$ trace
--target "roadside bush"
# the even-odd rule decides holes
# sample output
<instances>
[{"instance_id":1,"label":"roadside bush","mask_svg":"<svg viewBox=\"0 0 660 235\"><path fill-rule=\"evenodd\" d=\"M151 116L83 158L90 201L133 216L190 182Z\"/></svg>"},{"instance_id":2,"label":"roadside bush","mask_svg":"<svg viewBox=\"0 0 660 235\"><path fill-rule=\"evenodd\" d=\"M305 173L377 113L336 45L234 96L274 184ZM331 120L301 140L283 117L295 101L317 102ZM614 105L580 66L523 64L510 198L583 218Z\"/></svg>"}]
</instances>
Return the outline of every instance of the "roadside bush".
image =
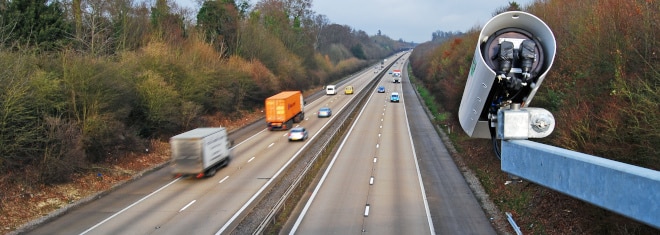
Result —
<instances>
[{"instance_id":1,"label":"roadside bush","mask_svg":"<svg viewBox=\"0 0 660 235\"><path fill-rule=\"evenodd\" d=\"M29 81L34 64L33 57L12 53L0 53L0 66L4 69L0 76L0 171L5 171L14 168L19 168L24 165L33 163L37 157L42 155L40 148L44 142L42 130L40 124L40 115L38 106L32 96L33 91L29 85Z\"/></svg>"},{"instance_id":2,"label":"roadside bush","mask_svg":"<svg viewBox=\"0 0 660 235\"><path fill-rule=\"evenodd\" d=\"M172 85L168 84L161 75L153 71L147 71L140 75L142 81L137 84L137 90L140 100L140 107L144 112L144 122L142 128L148 135L156 137L164 134L177 132L180 130L179 121L184 119L180 110L181 104L179 94Z\"/></svg>"},{"instance_id":3,"label":"roadside bush","mask_svg":"<svg viewBox=\"0 0 660 235\"><path fill-rule=\"evenodd\" d=\"M68 182L73 173L85 167L86 158L82 146L80 125L72 121L56 117L46 117L44 121L45 125L47 142L44 147L44 156L39 165L40 181L46 184L54 184Z\"/></svg>"}]
</instances>

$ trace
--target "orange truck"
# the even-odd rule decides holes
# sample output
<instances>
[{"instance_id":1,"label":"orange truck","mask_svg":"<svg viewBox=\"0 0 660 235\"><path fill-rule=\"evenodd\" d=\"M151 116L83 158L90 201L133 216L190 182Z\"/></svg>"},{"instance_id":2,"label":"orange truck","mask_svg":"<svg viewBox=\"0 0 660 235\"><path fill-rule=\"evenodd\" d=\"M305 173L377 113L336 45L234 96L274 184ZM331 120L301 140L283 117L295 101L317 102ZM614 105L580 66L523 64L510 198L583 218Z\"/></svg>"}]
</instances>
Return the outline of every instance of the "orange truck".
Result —
<instances>
[{"instance_id":1,"label":"orange truck","mask_svg":"<svg viewBox=\"0 0 660 235\"><path fill-rule=\"evenodd\" d=\"M304 118L304 102L302 93L299 91L284 91L271 97L270 97L265 100L266 122L269 130L287 130L293 127L293 123L300 123Z\"/></svg>"}]
</instances>

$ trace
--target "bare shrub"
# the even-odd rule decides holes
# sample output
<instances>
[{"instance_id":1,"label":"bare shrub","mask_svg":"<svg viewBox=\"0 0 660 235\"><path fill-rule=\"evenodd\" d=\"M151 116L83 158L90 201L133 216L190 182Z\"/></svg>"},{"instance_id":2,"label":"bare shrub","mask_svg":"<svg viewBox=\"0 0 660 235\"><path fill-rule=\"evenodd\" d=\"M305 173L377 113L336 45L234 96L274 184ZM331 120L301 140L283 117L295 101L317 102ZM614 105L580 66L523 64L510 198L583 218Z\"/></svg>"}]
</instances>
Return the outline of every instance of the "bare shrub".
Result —
<instances>
[{"instance_id":1,"label":"bare shrub","mask_svg":"<svg viewBox=\"0 0 660 235\"><path fill-rule=\"evenodd\" d=\"M85 159L85 155L81 145L81 131L78 124L73 121L67 120L57 117L46 117L44 121L45 125L47 142L45 145L44 157L40 163L40 181L46 184L51 184L64 183L69 181L72 173L84 166Z\"/></svg>"}]
</instances>

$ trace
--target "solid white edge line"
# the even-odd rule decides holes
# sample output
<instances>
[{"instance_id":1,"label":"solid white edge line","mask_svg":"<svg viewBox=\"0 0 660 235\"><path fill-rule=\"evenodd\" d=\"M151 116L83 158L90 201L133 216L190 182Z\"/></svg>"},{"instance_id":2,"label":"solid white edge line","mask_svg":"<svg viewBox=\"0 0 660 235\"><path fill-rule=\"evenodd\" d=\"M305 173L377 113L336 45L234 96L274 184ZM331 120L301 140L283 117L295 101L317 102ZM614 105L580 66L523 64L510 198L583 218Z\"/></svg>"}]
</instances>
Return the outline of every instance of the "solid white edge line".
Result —
<instances>
[{"instance_id":1,"label":"solid white edge line","mask_svg":"<svg viewBox=\"0 0 660 235\"><path fill-rule=\"evenodd\" d=\"M157 193L167 187L179 180L181 179L180 177L163 186L157 190L151 193L137 201L133 203L127 207L114 214L86 230L79 234L83 235L89 232L110 220L120 214ZM231 147L230 150L232 150L238 146L257 136L261 133L267 130L268 129L264 129L262 130L251 137L243 141L242 142ZM224 177L219 183L221 183L229 177L229 176Z\"/></svg>"},{"instance_id":2,"label":"solid white edge line","mask_svg":"<svg viewBox=\"0 0 660 235\"><path fill-rule=\"evenodd\" d=\"M133 203L132 204L109 217L100 222L88 229L79 234L83 235L98 227L108 221L127 210L134 206L143 201L162 190L176 182L182 178L179 177L155 191L151 193L137 201Z\"/></svg>"},{"instance_id":3,"label":"solid white edge line","mask_svg":"<svg viewBox=\"0 0 660 235\"><path fill-rule=\"evenodd\" d=\"M403 98L403 93L402 91L401 100L401 101L404 107L404 116L405 116L407 131L408 129L409 138L413 152L413 155L417 173L418 175L418 179L423 199L424 205L426 212L428 225L429 223L430 234L435 234L435 231L429 208L425 190L422 179L419 166L413 139L412 138L412 134L411 134L409 121L407 115L407 111L405 107L405 101Z\"/></svg>"},{"instance_id":4,"label":"solid white edge line","mask_svg":"<svg viewBox=\"0 0 660 235\"><path fill-rule=\"evenodd\" d=\"M235 145L230 148L230 150L232 150L238 146L247 142L251 139L254 138L263 132L267 130L267 128L264 128L264 129L247 139L246 139L240 143Z\"/></svg>"},{"instance_id":5,"label":"solid white edge line","mask_svg":"<svg viewBox=\"0 0 660 235\"><path fill-rule=\"evenodd\" d=\"M131 208L141 202L145 200L169 186L181 179L180 177L167 184L130 205L91 227L79 234L83 235L89 232L110 220L120 214ZM277 177L281 173L282 169L290 164L291 160L286 163L284 167L277 172L274 177L271 178L257 193L257 194L250 199L248 204L252 202L256 196L260 194L265 186L269 185L273 178ZM235 145L229 149L232 150L254 138L263 132L267 131L267 127L263 129L254 135ZM215 234L219 234L224 231L228 225L236 219L237 215L241 213L245 208L245 204L239 211L239 213L237 213L231 218L229 222ZM350 101L343 106L342 106L338 112L341 112L347 105ZM322 130L327 126L329 122L327 122L319 129ZM298 150L292 159L292 160L296 158L296 156L302 151ZM223 183L229 176L225 176L219 183ZM307 144L306 144L300 149L303 149ZM275 144L273 143L269 147Z\"/></svg>"},{"instance_id":6,"label":"solid white edge line","mask_svg":"<svg viewBox=\"0 0 660 235\"><path fill-rule=\"evenodd\" d=\"M321 186L327 177L335 162L338 156L351 133L355 126L362 115L367 105L364 105L357 117L349 129L348 133L345 136L327 168L322 177L318 183L317 186L308 200L305 206L301 212L300 215L296 221L289 234L293 235L300 225L311 205L313 201L321 187ZM372 92L369 98L366 103L368 104L373 96Z\"/></svg>"},{"instance_id":7,"label":"solid white edge line","mask_svg":"<svg viewBox=\"0 0 660 235\"><path fill-rule=\"evenodd\" d=\"M219 235L223 233L238 217L241 214L246 210L249 205L251 205L254 200L256 200L265 189L286 169L289 164L291 164L306 147L310 143L312 139L316 138L317 134L323 130L330 124L330 120L335 118L334 114L329 121L324 124L319 130L316 134L315 134L295 153L294 156L287 161L284 166L279 169L251 198L230 218L230 220L225 223L214 235ZM351 98L348 102L341 107L338 112L340 112L345 109L345 107L355 98Z\"/></svg>"}]
</instances>

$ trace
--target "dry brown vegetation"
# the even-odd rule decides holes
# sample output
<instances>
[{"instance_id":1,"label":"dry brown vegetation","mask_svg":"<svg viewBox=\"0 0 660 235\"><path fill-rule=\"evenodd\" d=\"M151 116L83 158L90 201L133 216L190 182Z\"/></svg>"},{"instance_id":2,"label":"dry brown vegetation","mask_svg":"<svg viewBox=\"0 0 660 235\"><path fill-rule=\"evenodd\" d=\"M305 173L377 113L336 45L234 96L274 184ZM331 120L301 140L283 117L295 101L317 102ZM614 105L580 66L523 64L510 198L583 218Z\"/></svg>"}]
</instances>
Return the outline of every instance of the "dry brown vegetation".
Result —
<instances>
[{"instance_id":1,"label":"dry brown vegetation","mask_svg":"<svg viewBox=\"0 0 660 235\"><path fill-rule=\"evenodd\" d=\"M72 174L70 182L53 185L47 185L22 179L36 178L35 169L28 168L11 172L3 175L3 180L0 181L1 195L3 199L0 203L3 212L0 218L3 234L14 230L32 220L39 218L79 200L107 190L134 177L139 173L150 168L169 161L168 145L164 142L153 141L149 154L131 154L117 158L111 161L99 163L90 166L90 171Z\"/></svg>"},{"instance_id":2,"label":"dry brown vegetation","mask_svg":"<svg viewBox=\"0 0 660 235\"><path fill-rule=\"evenodd\" d=\"M550 137L540 140L545 143L656 170L660 169L660 123L660 81L659 64L660 2L643 0L623 1L612 0L594 1L549 0L536 2L524 9L542 19L552 29L557 41L557 54L553 67L533 101L532 106L545 108L551 111L557 121L557 126ZM500 170L499 162L493 155L489 140L469 139L459 130L453 137L470 166L479 176L488 193L502 211L511 211L525 234L657 234L658 230L553 191L530 183L503 185L510 178ZM460 128L456 116L480 29L474 29L461 36L426 43L417 47L411 56L411 64L415 74L435 97L447 119L442 123ZM517 10L516 3L500 10Z\"/></svg>"},{"instance_id":3,"label":"dry brown vegetation","mask_svg":"<svg viewBox=\"0 0 660 235\"><path fill-rule=\"evenodd\" d=\"M19 224L127 179L149 166L166 161L165 155L152 153L144 155L145 149L164 151L161 143L173 135L196 127L213 125L232 126L261 108L265 98L283 90L305 90L332 82L409 45L383 35L369 36L363 31L331 23L328 19L311 11L311 0L277 0L259 1L253 7L246 1L202 1L199 12L181 8L171 1L97 0L49 1L14 0L0 2L0 87L0 199L0 227L3 232L15 229Z\"/></svg>"},{"instance_id":4,"label":"dry brown vegetation","mask_svg":"<svg viewBox=\"0 0 660 235\"><path fill-rule=\"evenodd\" d=\"M80 200L111 189L131 180L145 172L166 163L170 160L170 147L168 141L153 140L148 148L139 153L130 153L113 158L105 162L96 163L90 166L90 170L73 174L69 182L53 185L48 185L33 181L25 180L36 176L36 170L29 168L3 175L0 181L0 195L3 199L0 203L3 212L0 217L1 233L8 233L31 221L46 215ZM220 116L210 116L204 117L211 126L220 126L227 127L229 131L249 124L262 117L261 112L245 112L234 118L228 118Z\"/></svg>"}]
</instances>

